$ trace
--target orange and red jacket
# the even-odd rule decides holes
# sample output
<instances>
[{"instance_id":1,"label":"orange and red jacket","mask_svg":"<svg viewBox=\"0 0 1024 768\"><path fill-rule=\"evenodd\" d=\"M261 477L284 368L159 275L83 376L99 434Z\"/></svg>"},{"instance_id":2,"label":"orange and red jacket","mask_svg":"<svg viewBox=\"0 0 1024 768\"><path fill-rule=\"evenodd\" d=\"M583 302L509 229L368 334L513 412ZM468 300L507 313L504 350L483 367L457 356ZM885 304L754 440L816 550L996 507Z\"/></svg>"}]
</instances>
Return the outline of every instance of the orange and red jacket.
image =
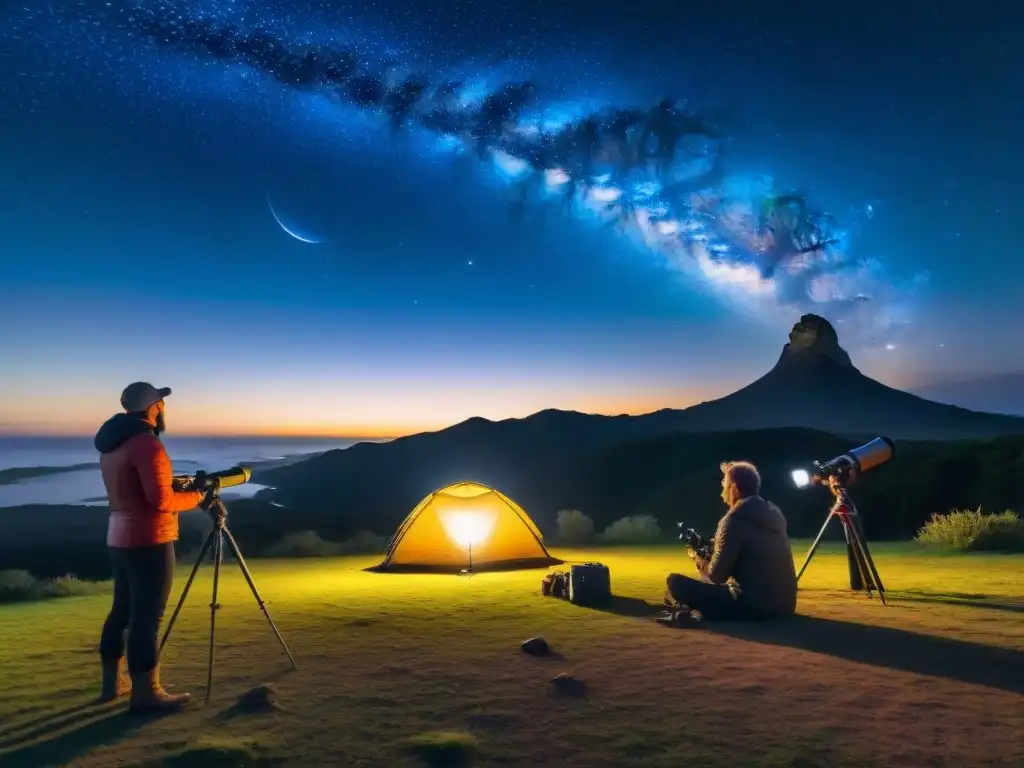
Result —
<instances>
[{"instance_id":1,"label":"orange and red jacket","mask_svg":"<svg viewBox=\"0 0 1024 768\"><path fill-rule=\"evenodd\" d=\"M158 545L178 540L178 513L194 509L203 498L203 494L195 491L175 491L172 486L172 466L166 450L148 422L131 414L119 414L106 421L96 435L94 446L101 453L100 466L110 508L107 542L108 546L128 548Z\"/></svg>"}]
</instances>

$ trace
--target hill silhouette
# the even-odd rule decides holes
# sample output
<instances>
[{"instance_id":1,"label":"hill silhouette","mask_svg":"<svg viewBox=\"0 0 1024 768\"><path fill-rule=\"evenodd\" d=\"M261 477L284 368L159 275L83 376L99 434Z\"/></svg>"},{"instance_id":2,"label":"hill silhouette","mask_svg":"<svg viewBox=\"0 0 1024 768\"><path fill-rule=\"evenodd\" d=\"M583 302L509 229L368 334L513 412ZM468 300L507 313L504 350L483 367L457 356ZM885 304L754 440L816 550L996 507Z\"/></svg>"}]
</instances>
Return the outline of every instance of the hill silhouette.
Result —
<instances>
[{"instance_id":1,"label":"hill silhouette","mask_svg":"<svg viewBox=\"0 0 1024 768\"><path fill-rule=\"evenodd\" d=\"M770 492L788 505L787 513L800 535L809 533L802 524L810 494L793 490L788 471L816 459L829 459L879 434L899 439L899 466L907 471L906 450L922 472L935 461L951 461L949 477L936 477L932 487L942 489L941 496L917 484L909 497L880 500L890 507L905 506L896 522L875 528L881 534L909 536L928 515L961 504L979 505L955 487L973 488L971 477L982 471L965 447L908 446L906 440L963 440L1024 433L1023 418L977 412L937 403L888 387L866 376L855 367L827 319L805 314L792 330L776 365L765 376L731 395L683 410L664 410L640 416L601 416L546 409L527 418L494 422L477 417L437 432L419 434L380 444L360 444L258 475L258 481L274 487L256 497L283 505L291 514L312 515L335 534L355 527L386 533L425 495L449 483L472 479L500 489L522 502L540 524L561 507L579 507L600 523L647 510L666 523L670 515L688 516L693 523L711 523L720 510L716 502L719 462L743 457L760 463ZM1012 440L984 450L1013 452L1024 440ZM1020 499L1008 491L985 499L1015 502Z\"/></svg>"},{"instance_id":2,"label":"hill silhouette","mask_svg":"<svg viewBox=\"0 0 1024 768\"><path fill-rule=\"evenodd\" d=\"M742 458L756 462L763 473L765 495L783 507L793 537L813 537L821 526L831 499L822 488L796 489L789 472L814 460L827 460L854 446L848 439L812 430L788 429L704 433L673 432L595 444L558 442L556 450L539 447L537 457L524 453L525 437L501 451L503 425L484 422L471 425L482 450L465 452L460 441L411 440L399 453L387 447L406 444L366 444L253 476L257 482L273 482L277 487L252 499L229 500L230 527L248 557L263 554L289 533L312 529L328 540L341 541L363 530L389 537L417 502L435 489L466 477L497 487L520 503L549 539L555 533L554 518L560 508L578 508L593 519L599 530L629 514L650 514L668 535L680 520L710 533L721 514L719 461ZM1024 435L999 438L941 442L900 441L895 460L871 472L853 491L870 539L910 539L932 513L980 506L993 511L1024 508ZM105 544L107 510L102 507L40 505L0 509L0 561L4 568L24 568L43 578L73 572L85 578L109 577L109 558ZM203 512L183 514L179 555L190 562L210 525Z\"/></svg>"},{"instance_id":3,"label":"hill silhouette","mask_svg":"<svg viewBox=\"0 0 1024 768\"><path fill-rule=\"evenodd\" d=\"M275 487L258 493L252 505L271 502L284 506L275 513L251 507L234 517L233 531L256 544L295 529L312 528L328 538L342 538L362 529L389 535L421 498L447 483L471 479L499 488L520 503L548 536L552 533L555 513L562 508L579 508L600 527L631 514L653 514L667 533L679 520L710 531L721 514L719 462L737 459L754 460L763 474L765 494L783 507L793 536L814 536L822 522L832 497L821 488L797 489L792 484L790 471L816 460L828 460L856 446L846 438L803 428L700 433L674 432L601 442L571 444L556 437L549 442L543 432L526 444L522 421L510 432L521 439L504 441L508 425L501 423L474 424L472 443L459 440L460 429L388 444L365 444L260 475L257 480ZM854 498L862 505L867 533L872 538L911 538L933 512L945 512L957 507L1024 508L1024 435L998 438L944 442L907 440L897 444L897 459L871 473L854 491Z\"/></svg>"},{"instance_id":4,"label":"hill silhouette","mask_svg":"<svg viewBox=\"0 0 1024 768\"><path fill-rule=\"evenodd\" d=\"M967 408L982 409L996 413L1024 416L1024 372L1000 374L971 379L937 383L917 388L913 392L922 397Z\"/></svg>"}]
</instances>

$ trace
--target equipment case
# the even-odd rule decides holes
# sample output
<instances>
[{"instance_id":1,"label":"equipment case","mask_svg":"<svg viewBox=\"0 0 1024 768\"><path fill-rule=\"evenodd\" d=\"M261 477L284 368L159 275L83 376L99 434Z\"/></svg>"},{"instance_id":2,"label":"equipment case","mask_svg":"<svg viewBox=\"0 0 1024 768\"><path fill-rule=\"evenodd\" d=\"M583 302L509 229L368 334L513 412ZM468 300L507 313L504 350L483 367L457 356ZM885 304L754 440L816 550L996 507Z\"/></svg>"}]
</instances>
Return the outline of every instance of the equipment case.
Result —
<instances>
[{"instance_id":1,"label":"equipment case","mask_svg":"<svg viewBox=\"0 0 1024 768\"><path fill-rule=\"evenodd\" d=\"M570 566L569 581L569 599L571 603L583 606L595 606L606 605L611 600L610 573L609 568L604 564L593 562Z\"/></svg>"}]
</instances>

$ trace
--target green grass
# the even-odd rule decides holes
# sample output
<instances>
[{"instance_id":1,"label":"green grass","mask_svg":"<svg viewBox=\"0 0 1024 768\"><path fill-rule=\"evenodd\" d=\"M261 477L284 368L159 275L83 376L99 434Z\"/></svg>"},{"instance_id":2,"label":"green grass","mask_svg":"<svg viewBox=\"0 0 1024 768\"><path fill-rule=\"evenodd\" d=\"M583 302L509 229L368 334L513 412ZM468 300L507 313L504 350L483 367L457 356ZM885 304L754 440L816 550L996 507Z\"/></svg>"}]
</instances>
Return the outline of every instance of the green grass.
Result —
<instances>
[{"instance_id":1,"label":"green grass","mask_svg":"<svg viewBox=\"0 0 1024 768\"><path fill-rule=\"evenodd\" d=\"M251 560L253 577L300 667L293 672L235 565L227 564L222 579L212 702L203 707L212 573L204 566L170 639L163 676L170 690L190 689L197 700L185 713L157 719L129 717L124 704L90 705L98 689L97 640L110 595L0 606L0 766L210 765L415 766L447 753L477 765L639 766L644 767L721 766L1021 765L1024 760L1024 599L1024 558L1008 554L931 554L917 545L874 545L875 559L888 590L889 606L846 590L846 558L827 546L815 556L801 582L800 618L787 623L674 631L645 618L645 603L661 603L666 573L691 569L680 546L557 551L568 560L600 560L610 565L617 601L613 611L589 610L538 595L542 571L454 576L385 575L363 572L377 557ZM238 707L238 699L261 684L273 685L276 707ZM584 696L558 696L550 680L563 671L586 684ZM550 658L532 658L519 650L522 639L543 635L556 653ZM171 608L188 573L179 571ZM806 547L794 545L799 565Z\"/></svg>"}]
</instances>

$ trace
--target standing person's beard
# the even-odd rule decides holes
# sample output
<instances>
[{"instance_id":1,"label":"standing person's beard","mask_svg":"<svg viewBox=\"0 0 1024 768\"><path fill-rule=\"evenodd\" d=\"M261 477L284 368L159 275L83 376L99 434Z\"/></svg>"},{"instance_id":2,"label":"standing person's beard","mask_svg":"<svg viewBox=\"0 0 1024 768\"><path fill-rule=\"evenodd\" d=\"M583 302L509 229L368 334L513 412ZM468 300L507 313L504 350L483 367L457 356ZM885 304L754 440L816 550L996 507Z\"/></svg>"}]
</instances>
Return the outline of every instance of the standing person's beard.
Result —
<instances>
[{"instance_id":1,"label":"standing person's beard","mask_svg":"<svg viewBox=\"0 0 1024 768\"><path fill-rule=\"evenodd\" d=\"M153 431L156 436L159 436L166 431L165 415L162 411L157 414Z\"/></svg>"}]
</instances>

